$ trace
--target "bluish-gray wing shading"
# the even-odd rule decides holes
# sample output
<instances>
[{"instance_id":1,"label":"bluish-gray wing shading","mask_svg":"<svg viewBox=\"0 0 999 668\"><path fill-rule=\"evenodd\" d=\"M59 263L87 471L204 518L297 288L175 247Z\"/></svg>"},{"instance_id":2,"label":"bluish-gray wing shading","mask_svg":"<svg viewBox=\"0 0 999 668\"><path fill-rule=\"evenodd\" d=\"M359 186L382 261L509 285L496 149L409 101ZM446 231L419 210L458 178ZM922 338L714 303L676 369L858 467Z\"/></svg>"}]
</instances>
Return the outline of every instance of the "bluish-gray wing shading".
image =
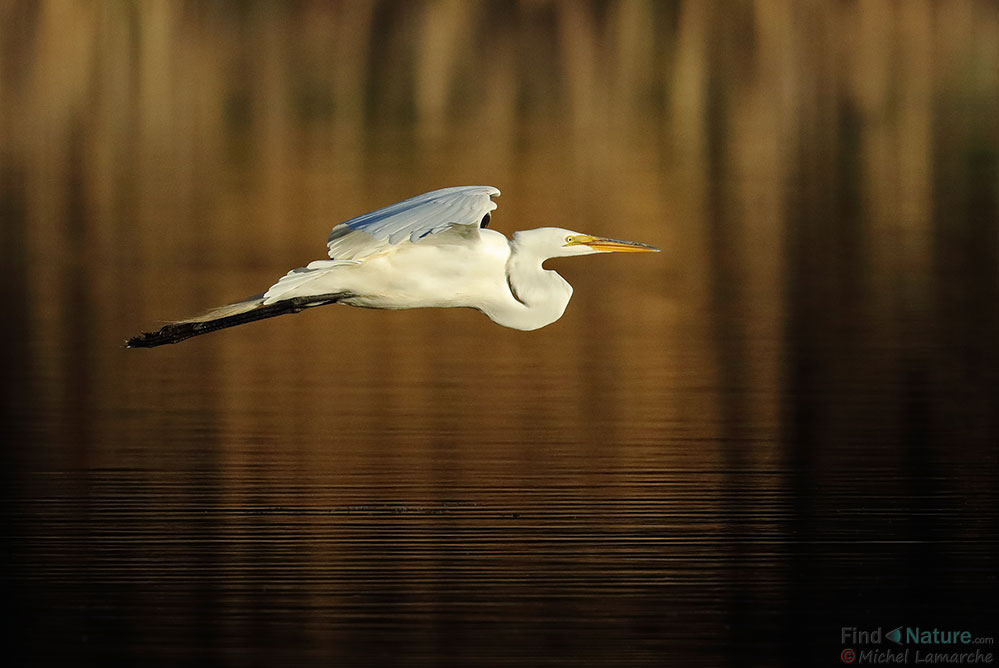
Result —
<instances>
[{"instance_id":1,"label":"bluish-gray wing shading","mask_svg":"<svg viewBox=\"0 0 999 668\"><path fill-rule=\"evenodd\" d=\"M336 260L357 260L382 251L401 243L415 243L429 236L444 232L456 225L468 226L475 235L484 218L498 205L490 198L501 194L497 188L489 186L459 186L432 191L357 217L337 225L328 238L329 257Z\"/></svg>"}]
</instances>

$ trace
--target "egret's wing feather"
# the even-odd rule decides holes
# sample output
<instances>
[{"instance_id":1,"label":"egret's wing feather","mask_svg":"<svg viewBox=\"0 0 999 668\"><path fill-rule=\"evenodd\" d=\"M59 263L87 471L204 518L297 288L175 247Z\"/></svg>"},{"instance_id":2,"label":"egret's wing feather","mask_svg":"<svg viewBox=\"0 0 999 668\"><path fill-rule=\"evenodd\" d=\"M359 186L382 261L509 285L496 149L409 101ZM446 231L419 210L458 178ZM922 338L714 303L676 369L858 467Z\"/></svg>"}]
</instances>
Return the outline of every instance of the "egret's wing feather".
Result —
<instances>
[{"instance_id":1,"label":"egret's wing feather","mask_svg":"<svg viewBox=\"0 0 999 668\"><path fill-rule=\"evenodd\" d=\"M328 260L317 260L304 267L294 269L281 278L262 295L262 303L268 305L283 300L295 297L301 297L319 293L309 285L335 267L357 264L352 261Z\"/></svg>"},{"instance_id":2,"label":"egret's wing feather","mask_svg":"<svg viewBox=\"0 0 999 668\"><path fill-rule=\"evenodd\" d=\"M500 190L489 186L460 186L429 192L363 215L337 225L328 238L329 257L338 260L357 260L382 251L401 243L415 243L429 236L444 232L457 225L466 226L476 234L483 217L498 206L490 197L500 195Z\"/></svg>"}]
</instances>

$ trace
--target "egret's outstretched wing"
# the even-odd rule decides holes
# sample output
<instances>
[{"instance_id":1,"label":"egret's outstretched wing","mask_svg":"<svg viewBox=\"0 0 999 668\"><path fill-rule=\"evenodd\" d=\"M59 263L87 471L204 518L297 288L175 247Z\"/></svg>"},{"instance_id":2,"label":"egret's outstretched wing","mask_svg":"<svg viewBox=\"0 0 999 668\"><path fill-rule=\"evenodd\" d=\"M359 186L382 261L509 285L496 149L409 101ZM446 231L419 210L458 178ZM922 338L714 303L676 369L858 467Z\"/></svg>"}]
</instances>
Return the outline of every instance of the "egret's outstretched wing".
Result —
<instances>
[{"instance_id":1,"label":"egret's outstretched wing","mask_svg":"<svg viewBox=\"0 0 999 668\"><path fill-rule=\"evenodd\" d=\"M490 197L500 195L499 189L488 186L461 186L437 190L414 197L341 223L332 230L328 240L329 257L336 260L357 260L405 242L415 243L431 235L442 233L457 225L465 226L477 236L479 227L487 220L486 216L498 206Z\"/></svg>"}]
</instances>

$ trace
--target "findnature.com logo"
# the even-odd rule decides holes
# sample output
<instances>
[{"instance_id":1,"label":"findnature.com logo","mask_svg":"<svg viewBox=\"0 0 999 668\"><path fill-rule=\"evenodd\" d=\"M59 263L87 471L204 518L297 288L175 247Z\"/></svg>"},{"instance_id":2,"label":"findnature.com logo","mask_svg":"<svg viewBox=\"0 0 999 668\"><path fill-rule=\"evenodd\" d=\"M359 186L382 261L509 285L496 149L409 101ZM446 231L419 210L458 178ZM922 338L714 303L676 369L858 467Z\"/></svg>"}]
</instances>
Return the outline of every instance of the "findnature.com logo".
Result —
<instances>
[{"instance_id":1,"label":"findnature.com logo","mask_svg":"<svg viewBox=\"0 0 999 668\"><path fill-rule=\"evenodd\" d=\"M886 631L881 626L874 629L860 629L856 627L841 627L840 643L847 646L841 651L840 658L843 663L863 665L870 664L882 665L899 664L971 664L990 665L994 663L994 654L991 647L995 639L989 636L977 636L970 630L925 629L918 627L899 626ZM898 647L882 646L886 642L894 644Z\"/></svg>"}]
</instances>

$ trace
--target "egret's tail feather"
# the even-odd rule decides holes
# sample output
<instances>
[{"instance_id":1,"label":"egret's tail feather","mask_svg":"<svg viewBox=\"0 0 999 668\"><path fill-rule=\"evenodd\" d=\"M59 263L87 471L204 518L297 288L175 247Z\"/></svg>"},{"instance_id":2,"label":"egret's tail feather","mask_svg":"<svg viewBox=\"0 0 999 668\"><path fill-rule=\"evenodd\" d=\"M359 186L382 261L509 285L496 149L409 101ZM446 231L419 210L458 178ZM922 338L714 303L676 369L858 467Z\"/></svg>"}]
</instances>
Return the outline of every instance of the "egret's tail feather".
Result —
<instances>
[{"instance_id":1,"label":"egret's tail feather","mask_svg":"<svg viewBox=\"0 0 999 668\"><path fill-rule=\"evenodd\" d=\"M304 309L334 303L348 297L348 293L331 293L325 294L292 298L264 305L262 295L237 303L221 307L195 318L166 324L155 332L145 332L126 341L125 345L129 348L147 348L172 343L177 343L186 339L222 329L281 315L299 312Z\"/></svg>"}]
</instances>

